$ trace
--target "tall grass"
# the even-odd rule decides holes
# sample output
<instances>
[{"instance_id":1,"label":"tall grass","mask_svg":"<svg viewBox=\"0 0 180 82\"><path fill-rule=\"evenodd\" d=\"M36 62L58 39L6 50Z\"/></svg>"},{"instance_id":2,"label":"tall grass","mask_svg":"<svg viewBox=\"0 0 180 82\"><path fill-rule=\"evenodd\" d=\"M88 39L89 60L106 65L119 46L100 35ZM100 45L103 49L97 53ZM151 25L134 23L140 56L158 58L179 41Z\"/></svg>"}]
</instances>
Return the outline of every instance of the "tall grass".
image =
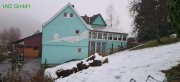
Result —
<instances>
[{"instance_id":1,"label":"tall grass","mask_svg":"<svg viewBox=\"0 0 180 82\"><path fill-rule=\"evenodd\" d=\"M131 49L129 50L134 50L146 48L159 46L173 43L177 42L180 40L177 38L171 38L167 36L168 37L164 37L160 38L161 43L157 43L157 41L156 40L152 40L142 43L143 44L139 46Z\"/></svg>"}]
</instances>

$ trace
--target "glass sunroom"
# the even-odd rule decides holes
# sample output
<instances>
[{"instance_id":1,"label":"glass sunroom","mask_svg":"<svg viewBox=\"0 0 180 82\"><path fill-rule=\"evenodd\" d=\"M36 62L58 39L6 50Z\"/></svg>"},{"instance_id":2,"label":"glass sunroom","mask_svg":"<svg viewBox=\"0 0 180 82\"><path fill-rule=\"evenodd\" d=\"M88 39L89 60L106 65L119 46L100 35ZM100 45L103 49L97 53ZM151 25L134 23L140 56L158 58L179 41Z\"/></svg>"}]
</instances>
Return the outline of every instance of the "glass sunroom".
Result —
<instances>
[{"instance_id":1,"label":"glass sunroom","mask_svg":"<svg viewBox=\"0 0 180 82\"><path fill-rule=\"evenodd\" d=\"M111 53L112 51L112 49L118 49L126 46L127 42L127 38L128 34L122 33L113 32L97 31L90 31L89 34L89 53L90 55L96 53L100 53L104 55L107 55Z\"/></svg>"}]
</instances>

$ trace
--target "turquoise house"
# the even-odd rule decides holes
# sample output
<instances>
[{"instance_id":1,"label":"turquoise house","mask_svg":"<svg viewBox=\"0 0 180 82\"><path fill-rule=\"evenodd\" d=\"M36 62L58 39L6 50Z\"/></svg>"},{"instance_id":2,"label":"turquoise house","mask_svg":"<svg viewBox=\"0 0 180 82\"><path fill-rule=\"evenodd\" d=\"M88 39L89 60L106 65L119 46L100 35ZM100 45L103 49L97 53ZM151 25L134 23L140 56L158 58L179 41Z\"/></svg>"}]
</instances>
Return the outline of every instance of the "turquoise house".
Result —
<instances>
[{"instance_id":1,"label":"turquoise house","mask_svg":"<svg viewBox=\"0 0 180 82\"><path fill-rule=\"evenodd\" d=\"M120 33L115 31L117 30L108 29L106 23L103 18L100 14L95 15L91 17L86 16L80 16L74 8L75 7L71 4L69 3L61 9L58 13L46 22L43 24L42 33L42 64L46 63L49 64L60 64L73 60L83 59L88 57L88 56L93 54L97 52L103 55L107 55L112 52L112 47L114 50L121 47L126 47L127 43L127 38L128 34L126 33Z\"/></svg>"}]
</instances>

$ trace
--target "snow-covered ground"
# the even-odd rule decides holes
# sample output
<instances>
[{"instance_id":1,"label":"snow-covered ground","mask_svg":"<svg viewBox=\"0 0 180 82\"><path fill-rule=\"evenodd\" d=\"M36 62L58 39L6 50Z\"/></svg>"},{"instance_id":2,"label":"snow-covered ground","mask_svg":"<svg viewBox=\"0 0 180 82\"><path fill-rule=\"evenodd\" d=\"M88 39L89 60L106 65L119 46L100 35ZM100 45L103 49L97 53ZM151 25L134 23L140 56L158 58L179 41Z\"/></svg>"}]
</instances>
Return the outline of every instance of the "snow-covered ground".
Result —
<instances>
[{"instance_id":1,"label":"snow-covered ground","mask_svg":"<svg viewBox=\"0 0 180 82\"><path fill-rule=\"evenodd\" d=\"M180 63L180 42L178 42L178 43L151 48L141 49L142 50L128 51L129 50L125 51L116 53L109 56L108 55L109 61L110 62L99 67L91 67L87 69L73 74L69 76L64 78L60 78L55 81L57 82L129 82L132 78L136 80L136 82L145 82L148 76L149 75L153 76L156 79L160 81L164 80L165 78L165 74L160 71L165 70L172 68L171 67L175 66ZM75 66L78 61L74 61L76 62L71 62L67 63L51 68L49 68L45 70L45 74L50 75L51 75L52 78L57 78L56 74L55 73L57 69L64 68L71 68ZM155 81L150 81L153 82L157 82Z\"/></svg>"}]
</instances>

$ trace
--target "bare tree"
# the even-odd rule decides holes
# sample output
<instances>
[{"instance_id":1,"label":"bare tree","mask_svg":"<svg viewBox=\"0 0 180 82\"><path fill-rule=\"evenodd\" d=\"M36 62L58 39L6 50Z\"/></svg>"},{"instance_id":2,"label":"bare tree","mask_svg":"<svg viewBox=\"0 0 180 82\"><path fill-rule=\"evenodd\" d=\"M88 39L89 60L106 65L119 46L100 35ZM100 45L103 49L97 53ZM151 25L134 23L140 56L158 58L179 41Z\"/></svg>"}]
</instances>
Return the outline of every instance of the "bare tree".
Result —
<instances>
[{"instance_id":1,"label":"bare tree","mask_svg":"<svg viewBox=\"0 0 180 82\"><path fill-rule=\"evenodd\" d=\"M106 11L107 15L107 21L106 21L108 25L108 26L113 28L114 26L117 30L117 28L120 23L120 21L118 15L116 15L116 11L115 13L114 8L112 4L108 6Z\"/></svg>"},{"instance_id":2,"label":"bare tree","mask_svg":"<svg viewBox=\"0 0 180 82\"><path fill-rule=\"evenodd\" d=\"M10 27L12 28L8 29L4 28L3 31L0 32L0 54L7 52L9 50L11 50L12 42L17 40L20 39L21 35L20 29L18 28Z\"/></svg>"},{"instance_id":3,"label":"bare tree","mask_svg":"<svg viewBox=\"0 0 180 82\"><path fill-rule=\"evenodd\" d=\"M9 33L8 35L8 30L5 28L4 27L3 31L0 32L0 54L4 53L6 50L7 52L7 48L8 38Z\"/></svg>"},{"instance_id":4,"label":"bare tree","mask_svg":"<svg viewBox=\"0 0 180 82\"><path fill-rule=\"evenodd\" d=\"M9 38L9 42L12 42L17 40L20 39L21 35L20 29L18 28L11 27L9 30L9 36L8 36Z\"/></svg>"}]
</instances>

